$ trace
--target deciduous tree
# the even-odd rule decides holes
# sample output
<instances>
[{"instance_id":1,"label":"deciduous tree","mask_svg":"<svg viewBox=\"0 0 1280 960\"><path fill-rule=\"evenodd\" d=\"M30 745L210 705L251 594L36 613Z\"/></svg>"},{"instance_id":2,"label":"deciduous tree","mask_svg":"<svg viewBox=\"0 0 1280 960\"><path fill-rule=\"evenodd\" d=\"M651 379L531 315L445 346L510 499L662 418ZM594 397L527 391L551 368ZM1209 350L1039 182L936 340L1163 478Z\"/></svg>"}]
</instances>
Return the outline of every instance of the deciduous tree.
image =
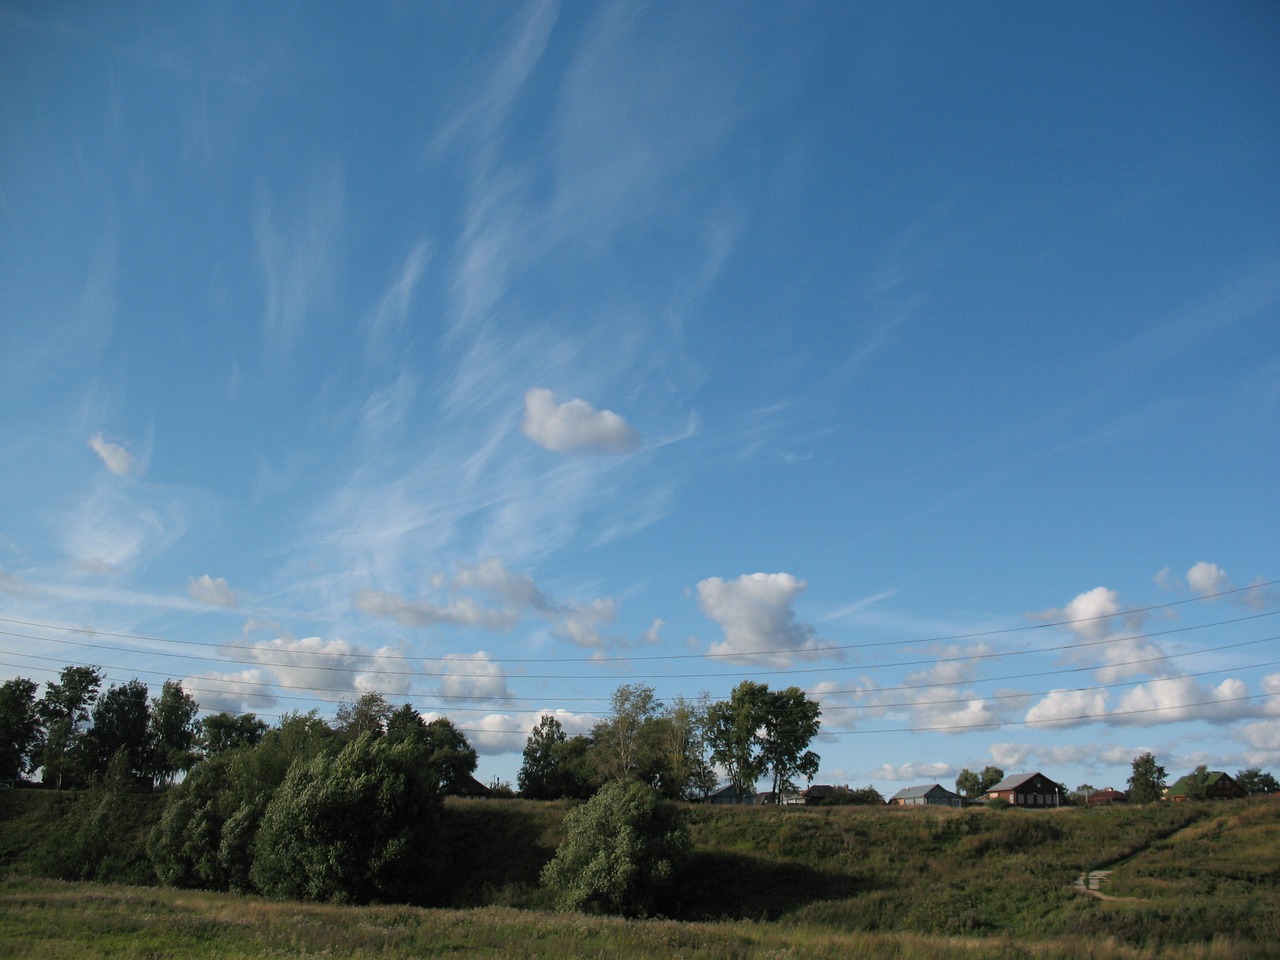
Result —
<instances>
[{"instance_id":1,"label":"deciduous tree","mask_svg":"<svg viewBox=\"0 0 1280 960\"><path fill-rule=\"evenodd\" d=\"M11 782L15 781L30 769L33 754L38 746L41 730L41 723L36 701L37 684L29 678L14 677L0 685L0 781Z\"/></svg>"},{"instance_id":2,"label":"deciduous tree","mask_svg":"<svg viewBox=\"0 0 1280 960\"><path fill-rule=\"evenodd\" d=\"M1131 765L1131 775L1128 780L1128 795L1131 803L1149 803L1161 799L1166 783L1167 774L1164 767L1156 763L1156 758L1151 752L1145 752L1134 758Z\"/></svg>"},{"instance_id":3,"label":"deciduous tree","mask_svg":"<svg viewBox=\"0 0 1280 960\"><path fill-rule=\"evenodd\" d=\"M103 678L100 668L88 666L66 666L61 672L58 681L49 683L37 707L45 732L34 762L41 768L44 782L53 784L58 788L78 781L83 771L83 739L90 717L90 712Z\"/></svg>"}]
</instances>

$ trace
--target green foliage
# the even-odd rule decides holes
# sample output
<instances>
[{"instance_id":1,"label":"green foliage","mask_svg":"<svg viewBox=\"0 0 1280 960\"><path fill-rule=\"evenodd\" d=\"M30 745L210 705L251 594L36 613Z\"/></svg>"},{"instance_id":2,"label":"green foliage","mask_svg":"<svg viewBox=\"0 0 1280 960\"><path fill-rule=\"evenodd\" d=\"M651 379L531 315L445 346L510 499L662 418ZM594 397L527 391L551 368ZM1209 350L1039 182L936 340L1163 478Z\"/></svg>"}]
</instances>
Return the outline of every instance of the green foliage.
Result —
<instances>
[{"instance_id":1,"label":"green foliage","mask_svg":"<svg viewBox=\"0 0 1280 960\"><path fill-rule=\"evenodd\" d=\"M811 781L818 771L821 757L806 748L818 732L821 710L817 703L808 699L800 688L793 686L769 695L763 726L761 757L766 769L772 772L774 795L780 802L785 793L795 788L794 779L799 776Z\"/></svg>"},{"instance_id":2,"label":"green foliage","mask_svg":"<svg viewBox=\"0 0 1280 960\"><path fill-rule=\"evenodd\" d=\"M261 742L269 727L267 723L259 719L253 713L247 713L236 716L226 712L207 716L199 722L198 742L205 757L213 757L232 749L245 746L255 746Z\"/></svg>"},{"instance_id":3,"label":"green foliage","mask_svg":"<svg viewBox=\"0 0 1280 960\"><path fill-rule=\"evenodd\" d=\"M192 697L186 693L179 682L166 679L160 696L151 702L149 738L151 753L150 773L162 784L171 784L177 772L189 770L197 758L195 750L199 727L196 721L198 706Z\"/></svg>"},{"instance_id":4,"label":"green foliage","mask_svg":"<svg viewBox=\"0 0 1280 960\"><path fill-rule=\"evenodd\" d=\"M531 799L554 799L565 795L562 777L555 750L567 740L561 723L552 715L543 715L530 733L523 751L523 759L517 778L520 794Z\"/></svg>"},{"instance_id":5,"label":"green foliage","mask_svg":"<svg viewBox=\"0 0 1280 960\"><path fill-rule=\"evenodd\" d=\"M103 776L118 755L123 754L128 775L137 780L148 779L153 766L150 732L151 717L147 685L135 678L124 684L114 685L96 700L92 713L92 726L84 736L84 754L89 775Z\"/></svg>"},{"instance_id":6,"label":"green foliage","mask_svg":"<svg viewBox=\"0 0 1280 960\"><path fill-rule=\"evenodd\" d=\"M6 681L0 687L0 782L11 784L29 770L33 753L38 745L41 727L35 696L37 685L33 680L17 677Z\"/></svg>"},{"instance_id":7,"label":"green foliage","mask_svg":"<svg viewBox=\"0 0 1280 960\"><path fill-rule=\"evenodd\" d=\"M339 705L335 719L335 731L341 739L349 742L364 734L380 737L385 731L394 711L382 695L375 692L365 692L353 702L344 702Z\"/></svg>"},{"instance_id":8,"label":"green foliage","mask_svg":"<svg viewBox=\"0 0 1280 960\"><path fill-rule=\"evenodd\" d=\"M882 805L886 802L884 796L875 788L871 786L852 789L846 786L836 786L828 794L817 801L817 806L846 806L869 805Z\"/></svg>"},{"instance_id":9,"label":"green foliage","mask_svg":"<svg viewBox=\"0 0 1280 960\"><path fill-rule=\"evenodd\" d=\"M989 764L980 773L976 773L965 767L955 781L956 791L966 798L973 799L983 796L989 789L1004 779L1004 771L1000 768Z\"/></svg>"},{"instance_id":10,"label":"green foliage","mask_svg":"<svg viewBox=\"0 0 1280 960\"><path fill-rule=\"evenodd\" d=\"M277 898L364 903L370 900L422 901L430 892L433 867L439 868L438 846L439 796L422 747L409 740L394 744L365 733L346 746L336 757L324 753L294 765L267 807L257 838L251 877L258 890Z\"/></svg>"},{"instance_id":11,"label":"green foliage","mask_svg":"<svg viewBox=\"0 0 1280 960\"><path fill-rule=\"evenodd\" d=\"M1258 766L1238 771L1235 780L1248 795L1270 794L1280 792L1280 785L1272 774L1263 772Z\"/></svg>"},{"instance_id":12,"label":"green foliage","mask_svg":"<svg viewBox=\"0 0 1280 960\"><path fill-rule=\"evenodd\" d=\"M636 781L615 781L604 786L591 800L565 817L566 838L542 873L543 883L555 893L557 904L561 910L595 911L641 917L652 912L675 881L690 852L688 833L673 805L663 799L651 788Z\"/></svg>"},{"instance_id":13,"label":"green foliage","mask_svg":"<svg viewBox=\"0 0 1280 960\"><path fill-rule=\"evenodd\" d=\"M1131 775L1128 780L1128 795L1130 803L1141 804L1150 803L1161 799L1166 782L1167 773L1164 767L1157 764L1153 754L1147 751L1134 758L1131 765Z\"/></svg>"},{"instance_id":14,"label":"green foliage","mask_svg":"<svg viewBox=\"0 0 1280 960\"><path fill-rule=\"evenodd\" d=\"M84 739L90 713L103 678L103 673L98 667L68 666L61 671L58 681L46 684L45 694L36 706L46 732L33 760L34 765L42 768L43 781L59 788L78 784L85 774Z\"/></svg>"}]
</instances>

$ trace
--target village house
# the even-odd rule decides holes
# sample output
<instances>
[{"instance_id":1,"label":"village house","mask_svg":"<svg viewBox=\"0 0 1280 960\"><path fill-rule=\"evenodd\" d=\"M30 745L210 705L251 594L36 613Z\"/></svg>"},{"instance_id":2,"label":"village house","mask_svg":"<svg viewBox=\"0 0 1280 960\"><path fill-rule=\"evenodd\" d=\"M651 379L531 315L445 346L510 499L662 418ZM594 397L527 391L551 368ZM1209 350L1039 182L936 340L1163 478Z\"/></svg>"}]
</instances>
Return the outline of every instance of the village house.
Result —
<instances>
[{"instance_id":1,"label":"village house","mask_svg":"<svg viewBox=\"0 0 1280 960\"><path fill-rule=\"evenodd\" d=\"M1203 783L1204 797L1208 799L1237 799L1246 797L1246 791L1227 773L1219 771L1206 772ZM1181 802L1191 799L1196 792L1197 775L1193 773L1181 778L1165 790L1164 799Z\"/></svg>"},{"instance_id":2,"label":"village house","mask_svg":"<svg viewBox=\"0 0 1280 960\"><path fill-rule=\"evenodd\" d=\"M961 807L964 803L963 798L958 794L938 784L938 783L928 785L907 787L899 791L888 801L890 805L907 806L916 806L920 805Z\"/></svg>"},{"instance_id":3,"label":"village house","mask_svg":"<svg viewBox=\"0 0 1280 960\"><path fill-rule=\"evenodd\" d=\"M1063 806L1066 802L1066 790L1064 786L1051 780L1038 772L1010 775L987 790L983 799L989 801L1000 799L1018 807L1042 808Z\"/></svg>"},{"instance_id":4,"label":"village house","mask_svg":"<svg viewBox=\"0 0 1280 960\"><path fill-rule=\"evenodd\" d=\"M1109 787L1090 793L1086 798L1086 804L1090 806L1099 806L1112 805L1118 803L1127 803L1129 798L1127 793Z\"/></svg>"}]
</instances>

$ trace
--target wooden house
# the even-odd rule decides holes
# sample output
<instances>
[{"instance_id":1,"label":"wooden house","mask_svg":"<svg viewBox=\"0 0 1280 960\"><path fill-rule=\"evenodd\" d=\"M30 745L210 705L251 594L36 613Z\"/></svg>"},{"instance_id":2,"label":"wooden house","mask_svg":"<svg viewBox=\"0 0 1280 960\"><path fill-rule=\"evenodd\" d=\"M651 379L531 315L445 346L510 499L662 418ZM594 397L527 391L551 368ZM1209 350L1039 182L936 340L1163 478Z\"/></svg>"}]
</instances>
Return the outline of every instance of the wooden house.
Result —
<instances>
[{"instance_id":1,"label":"wooden house","mask_svg":"<svg viewBox=\"0 0 1280 960\"><path fill-rule=\"evenodd\" d=\"M1205 799L1237 799L1246 797L1246 791L1227 773L1219 771L1207 772L1203 785ZM1165 799L1181 802L1191 799L1196 792L1196 774L1192 773L1181 778L1166 790L1164 795Z\"/></svg>"},{"instance_id":2,"label":"wooden house","mask_svg":"<svg viewBox=\"0 0 1280 960\"><path fill-rule=\"evenodd\" d=\"M928 785L908 787L899 791L888 801L890 805L905 806L940 806L961 807L964 803L963 798L958 794L945 788L937 783Z\"/></svg>"},{"instance_id":3,"label":"wooden house","mask_svg":"<svg viewBox=\"0 0 1280 960\"><path fill-rule=\"evenodd\" d=\"M1016 807L1043 808L1064 806L1066 802L1066 790L1064 786L1051 780L1038 772L1011 775L989 788L983 798L988 801L1001 799Z\"/></svg>"}]
</instances>

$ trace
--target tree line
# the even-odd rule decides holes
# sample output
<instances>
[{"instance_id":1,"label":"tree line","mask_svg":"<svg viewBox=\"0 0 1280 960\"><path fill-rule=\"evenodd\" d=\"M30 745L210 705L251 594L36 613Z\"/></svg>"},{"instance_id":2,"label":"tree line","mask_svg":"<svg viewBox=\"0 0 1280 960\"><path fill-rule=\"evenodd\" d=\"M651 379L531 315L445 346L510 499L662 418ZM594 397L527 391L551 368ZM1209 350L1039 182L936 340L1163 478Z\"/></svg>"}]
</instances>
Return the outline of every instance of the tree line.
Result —
<instances>
[{"instance_id":1,"label":"tree line","mask_svg":"<svg viewBox=\"0 0 1280 960\"><path fill-rule=\"evenodd\" d=\"M721 768L739 797L753 796L758 781L768 775L775 799L794 789L800 776L810 780L818 772L819 756L808 748L819 729L820 707L795 686L772 692L766 684L744 681L735 687L729 700L713 702L706 695L694 702L680 696L664 704L649 685L624 683L612 695L610 713L586 734L568 735L555 715L543 715L527 740L518 777L520 795L536 799L589 798L606 783L620 779L638 779L669 799L695 800L706 796L717 788Z\"/></svg>"}]
</instances>

